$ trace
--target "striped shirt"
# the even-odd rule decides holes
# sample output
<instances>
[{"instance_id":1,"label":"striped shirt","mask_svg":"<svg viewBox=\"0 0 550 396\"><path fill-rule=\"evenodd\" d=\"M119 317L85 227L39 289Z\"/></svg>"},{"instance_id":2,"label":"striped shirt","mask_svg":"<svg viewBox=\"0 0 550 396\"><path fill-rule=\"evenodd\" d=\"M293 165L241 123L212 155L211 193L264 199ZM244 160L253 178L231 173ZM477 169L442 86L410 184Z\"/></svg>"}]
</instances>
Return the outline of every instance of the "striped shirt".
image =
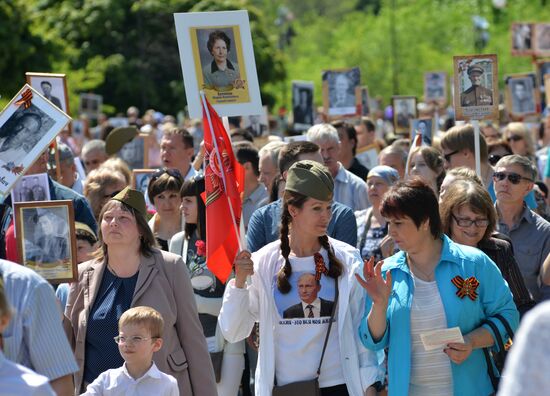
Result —
<instances>
[{"instance_id":1,"label":"striped shirt","mask_svg":"<svg viewBox=\"0 0 550 396\"><path fill-rule=\"evenodd\" d=\"M453 394L453 387L450 358L440 349L425 351L419 334L430 331L447 328L447 321L443 305L436 281L428 282L419 279L413 275L414 285L414 292L410 315L412 348L411 352L411 370L409 396L425 395L436 396L447 396Z\"/></svg>"},{"instance_id":2,"label":"striped shirt","mask_svg":"<svg viewBox=\"0 0 550 396\"><path fill-rule=\"evenodd\" d=\"M12 310L12 318L4 333L4 353L7 358L53 380L78 371L78 367L62 326L62 314L52 287L49 283L33 271L20 265L4 260L0 260L0 273L3 277L6 296Z\"/></svg>"}]
</instances>

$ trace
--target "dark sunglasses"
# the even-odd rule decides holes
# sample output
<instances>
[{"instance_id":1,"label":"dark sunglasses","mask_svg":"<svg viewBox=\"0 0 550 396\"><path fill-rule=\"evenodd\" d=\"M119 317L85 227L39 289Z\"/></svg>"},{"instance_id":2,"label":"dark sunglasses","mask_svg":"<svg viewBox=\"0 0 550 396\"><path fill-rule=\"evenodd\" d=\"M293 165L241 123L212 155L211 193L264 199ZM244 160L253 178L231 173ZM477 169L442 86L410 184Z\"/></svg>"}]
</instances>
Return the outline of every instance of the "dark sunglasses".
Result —
<instances>
[{"instance_id":1,"label":"dark sunglasses","mask_svg":"<svg viewBox=\"0 0 550 396\"><path fill-rule=\"evenodd\" d=\"M456 150L450 153L446 154L443 155L443 156L446 162L450 162L451 157L459 152L459 150Z\"/></svg>"},{"instance_id":2,"label":"dark sunglasses","mask_svg":"<svg viewBox=\"0 0 550 396\"><path fill-rule=\"evenodd\" d=\"M501 158L512 154L499 155L493 154L492 154L488 156L488 162L493 166L495 166Z\"/></svg>"},{"instance_id":3,"label":"dark sunglasses","mask_svg":"<svg viewBox=\"0 0 550 396\"><path fill-rule=\"evenodd\" d=\"M512 141L516 142L524 139L522 138L524 137L517 135L513 135L509 136L506 140L509 142Z\"/></svg>"},{"instance_id":4,"label":"dark sunglasses","mask_svg":"<svg viewBox=\"0 0 550 396\"><path fill-rule=\"evenodd\" d=\"M502 181L507 178L511 183L515 185L519 184L521 180L526 180L530 182L533 182L533 180L529 178L521 176L522 175L512 172L495 172L493 175L493 179L495 182L498 181Z\"/></svg>"}]
</instances>

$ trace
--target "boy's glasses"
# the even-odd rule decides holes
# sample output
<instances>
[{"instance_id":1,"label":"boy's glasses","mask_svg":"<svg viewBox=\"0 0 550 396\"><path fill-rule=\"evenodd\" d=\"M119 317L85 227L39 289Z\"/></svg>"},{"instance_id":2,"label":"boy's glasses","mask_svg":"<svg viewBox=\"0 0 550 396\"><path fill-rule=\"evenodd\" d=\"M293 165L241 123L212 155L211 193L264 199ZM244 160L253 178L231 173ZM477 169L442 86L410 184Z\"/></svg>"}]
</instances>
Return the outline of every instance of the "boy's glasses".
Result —
<instances>
[{"instance_id":1,"label":"boy's glasses","mask_svg":"<svg viewBox=\"0 0 550 396\"><path fill-rule=\"evenodd\" d=\"M120 345L124 344L129 345L135 345L139 344L144 341L151 340L155 339L160 337L147 337L135 336L129 337L119 336L115 336L114 339L116 343Z\"/></svg>"},{"instance_id":2,"label":"boy's glasses","mask_svg":"<svg viewBox=\"0 0 550 396\"><path fill-rule=\"evenodd\" d=\"M508 172L495 172L493 175L493 179L495 182L498 181L502 181L507 178L511 183L515 185L519 184L521 180L526 180L530 182L533 182L533 180L529 178L523 176L517 173L512 172L506 173Z\"/></svg>"}]
</instances>

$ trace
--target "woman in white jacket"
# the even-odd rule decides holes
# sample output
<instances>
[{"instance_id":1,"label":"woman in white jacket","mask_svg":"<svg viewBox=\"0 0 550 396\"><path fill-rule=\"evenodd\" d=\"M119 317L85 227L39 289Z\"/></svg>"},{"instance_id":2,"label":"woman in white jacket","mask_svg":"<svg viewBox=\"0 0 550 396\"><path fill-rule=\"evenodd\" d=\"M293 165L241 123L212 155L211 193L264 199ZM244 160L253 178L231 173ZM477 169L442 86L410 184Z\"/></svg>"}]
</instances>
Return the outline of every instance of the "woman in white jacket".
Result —
<instances>
[{"instance_id":1,"label":"woman in white jacket","mask_svg":"<svg viewBox=\"0 0 550 396\"><path fill-rule=\"evenodd\" d=\"M358 251L350 245L327 237L326 232L331 216L331 204L334 186L331 175L324 166L314 161L299 161L288 170L281 219L281 238L252 255L246 251L240 252L235 261L235 278L227 284L219 320L223 335L230 343L247 338L256 320L260 325L260 341L259 360L256 372L255 391L259 396L271 395L274 385L281 386L294 382L310 380L316 377L331 314L338 293L334 325L331 329L318 380L322 395L353 396L375 395L374 383L381 378L377 356L363 347L357 331L364 309L364 295L353 274L359 272L362 264Z\"/></svg>"}]
</instances>

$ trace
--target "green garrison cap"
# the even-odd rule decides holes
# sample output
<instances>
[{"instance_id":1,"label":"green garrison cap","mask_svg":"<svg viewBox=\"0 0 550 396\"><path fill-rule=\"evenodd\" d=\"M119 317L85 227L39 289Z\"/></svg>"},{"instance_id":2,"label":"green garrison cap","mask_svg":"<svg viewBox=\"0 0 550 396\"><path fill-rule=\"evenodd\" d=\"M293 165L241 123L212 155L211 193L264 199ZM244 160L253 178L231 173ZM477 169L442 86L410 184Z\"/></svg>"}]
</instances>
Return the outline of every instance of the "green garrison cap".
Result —
<instances>
[{"instance_id":1,"label":"green garrison cap","mask_svg":"<svg viewBox=\"0 0 550 396\"><path fill-rule=\"evenodd\" d=\"M477 65L471 65L467 70L467 74L469 75L474 72L479 72L477 73L483 74L484 73L484 69L481 67Z\"/></svg>"},{"instance_id":2,"label":"green garrison cap","mask_svg":"<svg viewBox=\"0 0 550 396\"><path fill-rule=\"evenodd\" d=\"M147 213L146 209L146 205L144 197L142 193L129 187L125 188L111 199L122 202L131 207L137 211L145 217Z\"/></svg>"},{"instance_id":3,"label":"green garrison cap","mask_svg":"<svg viewBox=\"0 0 550 396\"><path fill-rule=\"evenodd\" d=\"M138 129L134 126L128 127L120 127L113 129L106 139L106 151L108 155L112 155L117 153L123 146L125 144L133 140L139 133Z\"/></svg>"},{"instance_id":4,"label":"green garrison cap","mask_svg":"<svg viewBox=\"0 0 550 396\"><path fill-rule=\"evenodd\" d=\"M288 171L285 190L294 192L323 201L330 201L333 195L334 183L332 176L325 166L315 161L309 160L303 160L292 165Z\"/></svg>"}]
</instances>

